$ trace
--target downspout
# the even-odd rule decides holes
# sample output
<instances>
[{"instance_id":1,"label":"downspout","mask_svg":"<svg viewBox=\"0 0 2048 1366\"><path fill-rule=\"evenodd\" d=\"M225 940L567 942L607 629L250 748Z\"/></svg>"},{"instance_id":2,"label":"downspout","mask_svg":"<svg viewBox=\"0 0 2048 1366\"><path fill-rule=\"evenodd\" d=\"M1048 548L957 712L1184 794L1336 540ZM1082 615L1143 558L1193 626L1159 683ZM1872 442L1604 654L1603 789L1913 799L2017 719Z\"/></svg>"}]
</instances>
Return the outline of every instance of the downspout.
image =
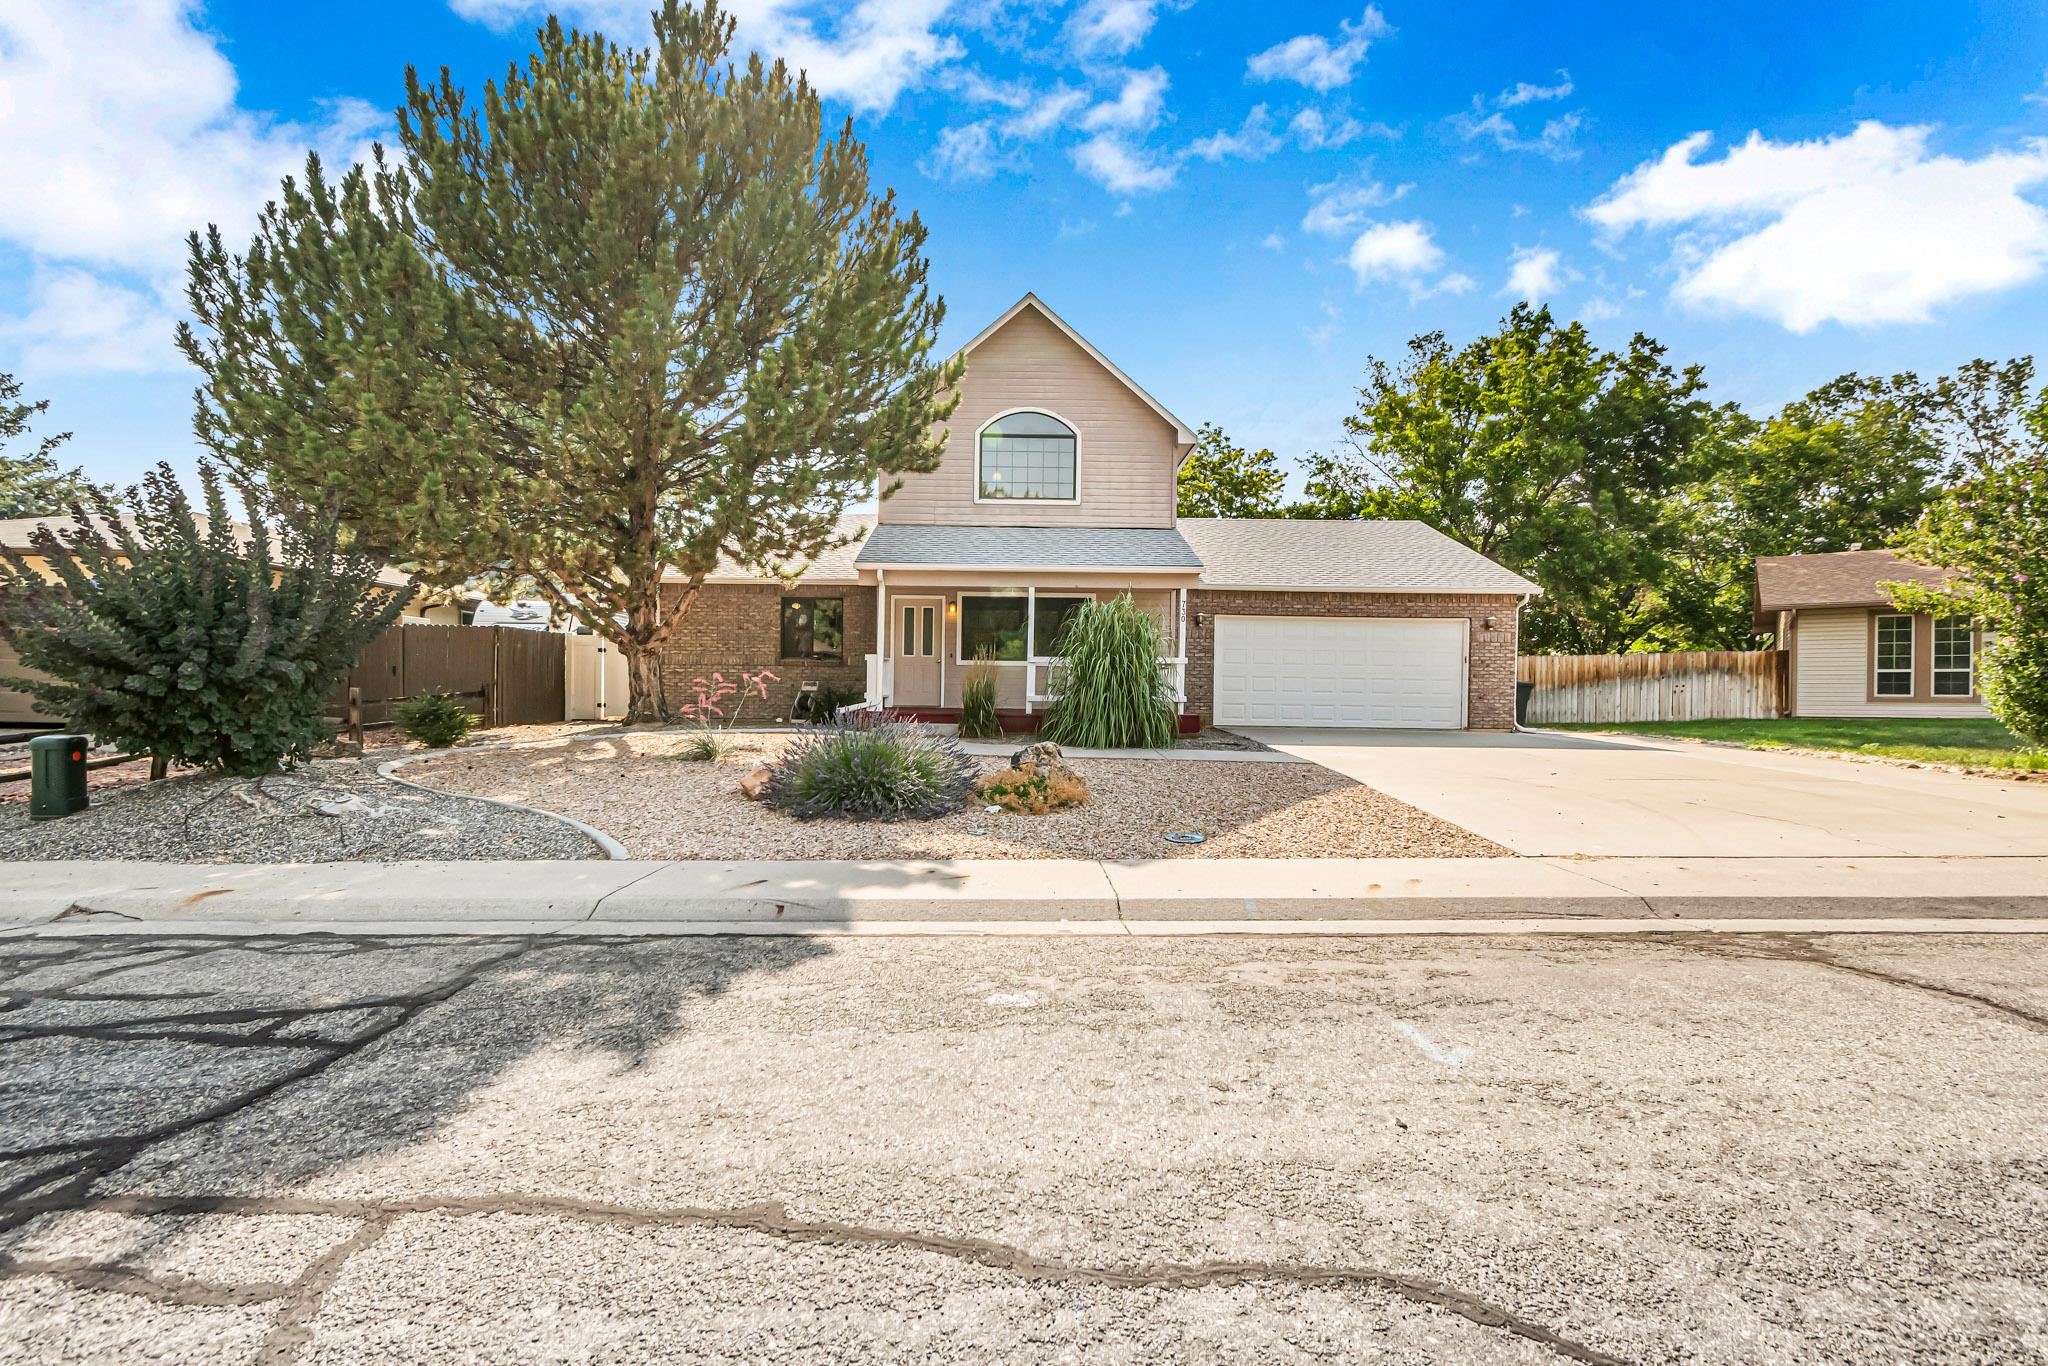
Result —
<instances>
[{"instance_id":1,"label":"downspout","mask_svg":"<svg viewBox=\"0 0 2048 1366\"><path fill-rule=\"evenodd\" d=\"M1515 691L1519 693L1520 625L1520 614L1531 596L1526 593L1519 596L1514 616L1515 638L1515 660L1514 685ZM1512 731L1518 733L1527 733L1531 729L1522 724L1518 715L1513 718Z\"/></svg>"}]
</instances>

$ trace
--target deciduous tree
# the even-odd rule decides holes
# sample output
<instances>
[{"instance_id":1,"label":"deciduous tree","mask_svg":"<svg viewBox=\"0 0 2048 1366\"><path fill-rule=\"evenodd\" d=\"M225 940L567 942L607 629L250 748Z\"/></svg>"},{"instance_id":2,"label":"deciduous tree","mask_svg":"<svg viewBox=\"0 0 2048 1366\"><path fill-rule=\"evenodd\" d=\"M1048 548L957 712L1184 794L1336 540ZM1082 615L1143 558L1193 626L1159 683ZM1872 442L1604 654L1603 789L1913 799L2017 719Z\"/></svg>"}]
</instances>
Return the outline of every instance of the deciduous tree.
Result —
<instances>
[{"instance_id":1,"label":"deciduous tree","mask_svg":"<svg viewBox=\"0 0 2048 1366\"><path fill-rule=\"evenodd\" d=\"M1456 348L1439 332L1416 337L1400 366L1373 359L1342 449L1311 461L1310 498L1326 515L1417 518L1539 583L1544 591L1523 616L1524 649L1578 653L1620 652L1631 648L1658 620L1660 587L1681 529L1672 507L1681 490L1698 476L1718 429L1698 366L1673 369L1660 346L1639 333L1621 353L1598 349L1580 324L1559 325L1546 309L1521 304L1491 334Z\"/></svg>"},{"instance_id":2,"label":"deciduous tree","mask_svg":"<svg viewBox=\"0 0 2048 1366\"><path fill-rule=\"evenodd\" d=\"M1259 518L1280 516L1285 477L1272 450L1247 451L1231 442L1220 426L1206 423L1199 429L1196 447L1181 467L1178 477L1178 514L1185 517Z\"/></svg>"},{"instance_id":3,"label":"deciduous tree","mask_svg":"<svg viewBox=\"0 0 2048 1366\"><path fill-rule=\"evenodd\" d=\"M959 365L930 356L944 305L928 290L923 225L871 185L865 149L847 126L826 137L816 93L780 62L728 63L735 25L719 7L666 1L654 15L652 48L638 51L547 21L532 57L474 99L444 71L430 82L409 71L396 148L332 181L315 158L266 211L246 253L230 254L216 230L193 238L189 296L198 327L180 333L185 352L203 370L197 433L224 462L311 506L333 497L364 544L446 585L487 571L530 582L559 608L617 644L629 662L631 720L668 716L658 655L722 552L750 567L779 571L833 544L841 510L896 472L934 467Z\"/></svg>"}]
</instances>

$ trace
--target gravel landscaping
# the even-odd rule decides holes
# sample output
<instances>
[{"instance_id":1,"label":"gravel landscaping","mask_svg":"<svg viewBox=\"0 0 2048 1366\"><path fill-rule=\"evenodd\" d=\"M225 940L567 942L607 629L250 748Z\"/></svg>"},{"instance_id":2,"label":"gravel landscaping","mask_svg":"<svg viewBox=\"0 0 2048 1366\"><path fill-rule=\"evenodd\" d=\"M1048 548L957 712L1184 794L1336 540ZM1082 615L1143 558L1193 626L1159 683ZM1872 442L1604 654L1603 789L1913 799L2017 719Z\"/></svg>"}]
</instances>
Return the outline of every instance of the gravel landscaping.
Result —
<instances>
[{"instance_id":1,"label":"gravel landscaping","mask_svg":"<svg viewBox=\"0 0 2048 1366\"><path fill-rule=\"evenodd\" d=\"M985 811L979 804L940 820L902 823L800 822L740 796L737 780L790 741L784 734L734 735L735 751L716 763L681 759L683 734L645 731L493 751L464 751L407 766L405 777L446 790L530 804L580 819L617 838L633 857L655 859L880 859L914 857L1006 859L1061 857L1104 859L1291 857L1494 857L1509 853L1502 847L1317 765L1304 763L1075 759L1073 765L1093 790L1088 806L1040 816ZM1207 841L1193 846L1168 843L1166 833L1201 832ZM986 773L1006 767L1002 758L978 761Z\"/></svg>"},{"instance_id":2,"label":"gravel landscaping","mask_svg":"<svg viewBox=\"0 0 2048 1366\"><path fill-rule=\"evenodd\" d=\"M185 863L300 862L594 858L601 853L590 837L548 816L388 782L376 775L374 762L319 761L287 773L241 779L195 774L94 796L92 807L66 819L31 824L25 801L0 807L0 860L137 859Z\"/></svg>"}]
</instances>

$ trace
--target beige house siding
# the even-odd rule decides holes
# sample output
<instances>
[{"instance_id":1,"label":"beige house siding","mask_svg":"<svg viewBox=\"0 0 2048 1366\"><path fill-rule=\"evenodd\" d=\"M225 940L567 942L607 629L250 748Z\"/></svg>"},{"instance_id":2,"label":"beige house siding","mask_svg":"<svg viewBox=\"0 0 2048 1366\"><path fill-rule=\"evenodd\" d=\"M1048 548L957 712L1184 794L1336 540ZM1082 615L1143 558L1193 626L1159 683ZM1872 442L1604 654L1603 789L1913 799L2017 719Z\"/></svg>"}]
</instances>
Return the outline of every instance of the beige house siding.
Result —
<instances>
[{"instance_id":1,"label":"beige house siding","mask_svg":"<svg viewBox=\"0 0 2048 1366\"><path fill-rule=\"evenodd\" d=\"M1811 717L1940 718L1989 715L1981 699L1946 701L1871 701L1870 696L1870 609L1860 608L1804 609L1795 613L1791 625L1793 715ZM1924 661L1916 659L1916 673L1924 667Z\"/></svg>"},{"instance_id":2,"label":"beige house siding","mask_svg":"<svg viewBox=\"0 0 2048 1366\"><path fill-rule=\"evenodd\" d=\"M1174 524L1177 450L1174 428L1130 389L1034 308L1026 307L971 352L941 467L929 473L900 475L903 487L880 503L879 522L937 525L1169 527ZM1074 428L1079 438L1079 501L1053 504L1029 499L976 502L978 431L996 415L1020 409L1048 412Z\"/></svg>"},{"instance_id":3,"label":"beige house siding","mask_svg":"<svg viewBox=\"0 0 2048 1366\"><path fill-rule=\"evenodd\" d=\"M39 711L33 697L29 693L0 684L0 724L52 725L62 723L60 718L45 715ZM0 679L27 677L43 678L48 676L26 668L11 644L0 640Z\"/></svg>"}]
</instances>

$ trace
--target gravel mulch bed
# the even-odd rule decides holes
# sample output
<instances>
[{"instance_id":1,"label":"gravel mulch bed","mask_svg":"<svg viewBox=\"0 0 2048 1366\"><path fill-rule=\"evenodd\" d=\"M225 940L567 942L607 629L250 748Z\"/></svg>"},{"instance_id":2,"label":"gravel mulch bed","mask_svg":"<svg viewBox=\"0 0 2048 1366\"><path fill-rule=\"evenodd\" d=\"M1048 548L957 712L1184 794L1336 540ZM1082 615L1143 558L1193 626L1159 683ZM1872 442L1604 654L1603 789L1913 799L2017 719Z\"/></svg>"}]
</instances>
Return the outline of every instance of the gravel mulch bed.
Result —
<instances>
[{"instance_id":1,"label":"gravel mulch bed","mask_svg":"<svg viewBox=\"0 0 2048 1366\"><path fill-rule=\"evenodd\" d=\"M596 858L602 853L588 836L550 817L389 782L376 775L374 762L318 761L293 771L253 779L194 774L105 794L95 791L90 809L60 820L31 824L25 802L0 807L0 860L132 859L190 863L227 863Z\"/></svg>"},{"instance_id":2,"label":"gravel mulch bed","mask_svg":"<svg viewBox=\"0 0 2048 1366\"><path fill-rule=\"evenodd\" d=\"M515 801L571 815L613 835L635 858L729 860L757 859L1030 858L1148 859L1170 857L1491 857L1511 851L1314 764L1076 759L1072 764L1091 786L1090 805L1039 817L987 811L977 804L942 820L904 823L800 822L738 795L737 779L790 742L786 735L735 735L735 750L719 762L677 758L686 736L645 731L510 750L460 753L407 766L405 777L446 790ZM1168 831L1197 831L1209 837L1202 845L1176 845L1163 840ZM978 760L988 773L1004 767L1003 759Z\"/></svg>"}]
</instances>

